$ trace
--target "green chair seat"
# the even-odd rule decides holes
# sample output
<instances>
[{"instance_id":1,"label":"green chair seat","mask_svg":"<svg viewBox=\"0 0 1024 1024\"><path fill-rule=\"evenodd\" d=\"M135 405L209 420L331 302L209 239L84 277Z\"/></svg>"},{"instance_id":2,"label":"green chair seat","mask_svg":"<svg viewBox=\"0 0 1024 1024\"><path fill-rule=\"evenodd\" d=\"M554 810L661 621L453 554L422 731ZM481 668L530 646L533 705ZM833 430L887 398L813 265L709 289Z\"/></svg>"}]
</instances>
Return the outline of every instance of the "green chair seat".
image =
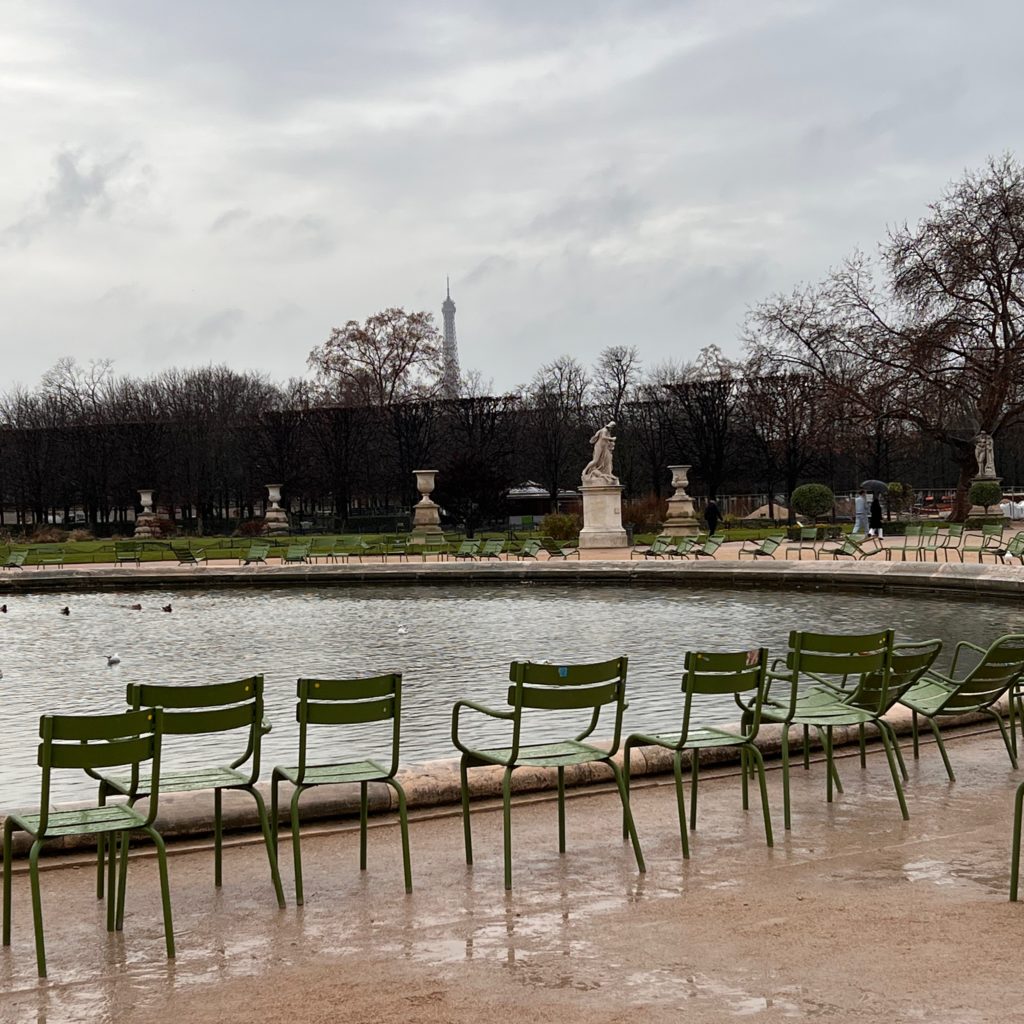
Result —
<instances>
[{"instance_id":1,"label":"green chair seat","mask_svg":"<svg viewBox=\"0 0 1024 1024\"><path fill-rule=\"evenodd\" d=\"M547 767L556 767L586 763L607 756L607 751L590 745L571 740L554 743L519 746L515 764L522 766ZM507 765L514 751L511 747L475 751L467 760L467 766L475 766L474 761L484 764Z\"/></svg>"},{"instance_id":2,"label":"green chair seat","mask_svg":"<svg viewBox=\"0 0 1024 1024\"><path fill-rule=\"evenodd\" d=\"M301 776L301 785L318 785L376 781L386 779L389 774L388 770L373 759L325 765L307 766ZM287 781L295 785L300 784L300 768L296 766L275 766L275 772Z\"/></svg>"},{"instance_id":3,"label":"green chair seat","mask_svg":"<svg viewBox=\"0 0 1024 1024\"><path fill-rule=\"evenodd\" d=\"M178 792L192 792L213 789L243 787L249 784L249 775L228 767L199 768L162 772L160 779L160 790L163 794ZM123 795L134 795L138 799L144 798L150 791L151 780L146 776L140 776L137 786L133 792L131 778L127 776L112 776L104 774L103 778L108 787Z\"/></svg>"},{"instance_id":4,"label":"green chair seat","mask_svg":"<svg viewBox=\"0 0 1024 1024\"><path fill-rule=\"evenodd\" d=\"M147 823L145 817L128 805L109 805L99 807L61 811L51 811L48 816L46 833L49 837L117 832L144 827ZM39 833L42 815L37 813L14 813L10 817L19 828L34 834Z\"/></svg>"},{"instance_id":5,"label":"green chair seat","mask_svg":"<svg viewBox=\"0 0 1024 1024\"><path fill-rule=\"evenodd\" d=\"M710 749L720 747L735 746L744 739L739 733L712 727L700 727L689 731L686 737L686 748ZM659 735L636 734L637 738L642 741L642 745L655 745L673 749L678 746L681 736L677 734Z\"/></svg>"}]
</instances>

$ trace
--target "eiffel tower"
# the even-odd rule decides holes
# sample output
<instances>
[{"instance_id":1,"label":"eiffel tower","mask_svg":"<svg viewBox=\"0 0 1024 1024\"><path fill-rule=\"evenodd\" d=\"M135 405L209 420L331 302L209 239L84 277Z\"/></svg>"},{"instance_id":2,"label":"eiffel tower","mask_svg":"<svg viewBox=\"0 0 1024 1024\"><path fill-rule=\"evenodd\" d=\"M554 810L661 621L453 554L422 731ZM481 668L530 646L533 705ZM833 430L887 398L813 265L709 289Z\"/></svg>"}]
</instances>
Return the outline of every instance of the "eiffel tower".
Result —
<instances>
[{"instance_id":1,"label":"eiffel tower","mask_svg":"<svg viewBox=\"0 0 1024 1024\"><path fill-rule=\"evenodd\" d=\"M445 398L459 398L461 379L456 336L455 319L456 306L450 295L450 280L446 277L446 298L442 304L443 326L443 358L441 394Z\"/></svg>"}]
</instances>

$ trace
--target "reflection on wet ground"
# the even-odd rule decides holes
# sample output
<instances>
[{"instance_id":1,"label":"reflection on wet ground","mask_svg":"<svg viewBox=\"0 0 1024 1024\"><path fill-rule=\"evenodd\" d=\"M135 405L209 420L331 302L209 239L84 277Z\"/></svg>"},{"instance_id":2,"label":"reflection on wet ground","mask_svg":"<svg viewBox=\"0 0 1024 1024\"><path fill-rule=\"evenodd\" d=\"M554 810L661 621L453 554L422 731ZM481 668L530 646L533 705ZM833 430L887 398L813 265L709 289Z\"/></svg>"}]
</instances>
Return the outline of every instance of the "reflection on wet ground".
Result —
<instances>
[{"instance_id":1,"label":"reflection on wet ground","mask_svg":"<svg viewBox=\"0 0 1024 1024\"><path fill-rule=\"evenodd\" d=\"M519 804L513 811L515 889L505 894L501 874L501 816L488 805L476 812L476 865L463 865L459 817L433 815L412 825L414 894L403 892L397 830L387 821L370 828L368 872L358 872L358 831L350 828L305 839L306 906L291 902L289 849L281 847L289 908L277 910L258 843L227 850L224 888L214 890L209 850L172 856L170 869L179 958L171 964L163 956L155 862L143 855L132 858L125 932L108 936L89 863L44 872L43 887L51 981L35 980L27 879L22 871L14 879L14 947L0 954L0 1021L144 1021L159 1015L198 1024L216 1020L478 1020L515 1005L515 1018L541 1021L789 1019L967 1021L997 1020L1003 993L1018 983L1015 959L1005 955L1024 927L1024 909L1006 902L1009 817L1016 777L995 733L953 740L950 748L964 782L949 784L930 744L910 767L910 822L901 821L882 757L873 754L864 772L853 757L841 763L847 793L827 806L821 767L794 773L794 830L766 849L757 807L742 812L736 777L708 775L690 862L681 861L672 787L658 784L636 790L633 805L650 870L641 877L619 834L619 807L612 793L580 794L567 802L568 853L559 856L554 802ZM770 772L770 797L777 817L781 805L778 771Z\"/></svg>"}]
</instances>

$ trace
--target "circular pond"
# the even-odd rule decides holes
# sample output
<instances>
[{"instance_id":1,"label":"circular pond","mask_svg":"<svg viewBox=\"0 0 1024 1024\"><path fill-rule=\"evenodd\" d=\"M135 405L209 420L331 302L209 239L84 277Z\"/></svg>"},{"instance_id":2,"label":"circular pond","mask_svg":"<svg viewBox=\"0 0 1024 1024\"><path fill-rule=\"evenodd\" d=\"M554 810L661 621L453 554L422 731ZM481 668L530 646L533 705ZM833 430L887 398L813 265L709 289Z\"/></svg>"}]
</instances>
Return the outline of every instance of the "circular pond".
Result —
<instances>
[{"instance_id":1,"label":"circular pond","mask_svg":"<svg viewBox=\"0 0 1024 1024\"><path fill-rule=\"evenodd\" d=\"M295 763L297 738L293 704L297 676L336 678L399 671L404 675L402 762L408 764L454 755L450 740L451 705L462 696L504 705L509 661L516 659L561 662L600 660L624 654L630 657L625 733L678 728L682 656L685 649L735 649L765 645L782 653L791 628L853 633L892 626L900 639L944 638L946 661L959 638L983 643L1024 626L1024 618L1012 603L925 596L698 589L559 586L449 586L422 588L401 587L43 594L7 597L8 614L0 615L3 727L0 731L1 809L38 802L37 733L40 713L119 710L129 681L194 684L264 674L268 715L274 729L264 740L263 778L277 762ZM326 760L387 751L388 734L368 727L319 730L313 756ZM165 760L168 766L199 758L216 760L241 751L238 734L169 743ZM79 772L57 772L51 799L58 802L90 796L93 785ZM576 722L543 715L530 739L565 735ZM503 723L473 720L473 740L494 744L505 736ZM700 720L722 722L736 717L730 700L701 704ZM108 668L107 656L117 652L121 664ZM596 735L608 735L603 721Z\"/></svg>"}]
</instances>

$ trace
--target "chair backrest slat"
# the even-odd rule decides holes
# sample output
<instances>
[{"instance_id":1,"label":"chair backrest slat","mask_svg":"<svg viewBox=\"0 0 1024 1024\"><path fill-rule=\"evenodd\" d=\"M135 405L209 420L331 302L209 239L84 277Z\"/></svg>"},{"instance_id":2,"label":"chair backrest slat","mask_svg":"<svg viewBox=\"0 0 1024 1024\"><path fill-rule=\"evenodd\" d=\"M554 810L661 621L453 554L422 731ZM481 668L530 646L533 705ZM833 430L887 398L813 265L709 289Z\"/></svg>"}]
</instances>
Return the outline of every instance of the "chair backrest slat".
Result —
<instances>
[{"instance_id":1,"label":"chair backrest slat","mask_svg":"<svg viewBox=\"0 0 1024 1024\"><path fill-rule=\"evenodd\" d=\"M105 715L47 715L40 719L40 737L44 737L47 723L49 723L51 738L55 741L86 741L103 740L110 741L147 733L153 730L153 717L151 708Z\"/></svg>"},{"instance_id":2,"label":"chair backrest slat","mask_svg":"<svg viewBox=\"0 0 1024 1024\"><path fill-rule=\"evenodd\" d=\"M195 735L229 731L234 729L251 727L256 720L256 705L253 700L245 704L221 708L190 711L167 711L164 716L164 735Z\"/></svg>"},{"instance_id":3,"label":"chair backrest slat","mask_svg":"<svg viewBox=\"0 0 1024 1024\"><path fill-rule=\"evenodd\" d=\"M615 659L605 662L568 665L543 664L532 662L512 662L509 673L510 680L516 681L518 677L517 673L521 670L523 683L544 686L566 686L587 685L611 681L625 676L625 659Z\"/></svg>"},{"instance_id":4,"label":"chair backrest slat","mask_svg":"<svg viewBox=\"0 0 1024 1024\"><path fill-rule=\"evenodd\" d=\"M316 701L347 701L362 700L388 696L397 692L398 678L395 674L359 679L338 680L332 679L298 679L297 695L300 699L305 698Z\"/></svg>"},{"instance_id":5,"label":"chair backrest slat","mask_svg":"<svg viewBox=\"0 0 1024 1024\"><path fill-rule=\"evenodd\" d=\"M567 710L599 707L617 700L621 683L616 682L583 686L559 687L542 687L523 685L521 695L521 706L525 708L552 710ZM508 688L508 703L515 705L517 688L513 685Z\"/></svg>"},{"instance_id":6,"label":"chair backrest slat","mask_svg":"<svg viewBox=\"0 0 1024 1024\"><path fill-rule=\"evenodd\" d=\"M395 699L391 697L384 699L361 701L333 701L325 703L310 700L306 706L306 721L310 724L355 724L389 720L395 716ZM301 721L301 711L297 711L297 718Z\"/></svg>"},{"instance_id":7,"label":"chair backrest slat","mask_svg":"<svg viewBox=\"0 0 1024 1024\"><path fill-rule=\"evenodd\" d=\"M262 676L255 676L231 682L197 685L129 684L127 701L134 706L157 706L167 709L182 709L223 706L251 701L261 694L263 683Z\"/></svg>"},{"instance_id":8,"label":"chair backrest slat","mask_svg":"<svg viewBox=\"0 0 1024 1024\"><path fill-rule=\"evenodd\" d=\"M154 737L150 735L137 738L115 740L107 742L73 743L55 743L50 746L50 763L53 768L97 769L149 761L154 755ZM45 744L40 744L38 752L38 762L41 767L45 764Z\"/></svg>"}]
</instances>

